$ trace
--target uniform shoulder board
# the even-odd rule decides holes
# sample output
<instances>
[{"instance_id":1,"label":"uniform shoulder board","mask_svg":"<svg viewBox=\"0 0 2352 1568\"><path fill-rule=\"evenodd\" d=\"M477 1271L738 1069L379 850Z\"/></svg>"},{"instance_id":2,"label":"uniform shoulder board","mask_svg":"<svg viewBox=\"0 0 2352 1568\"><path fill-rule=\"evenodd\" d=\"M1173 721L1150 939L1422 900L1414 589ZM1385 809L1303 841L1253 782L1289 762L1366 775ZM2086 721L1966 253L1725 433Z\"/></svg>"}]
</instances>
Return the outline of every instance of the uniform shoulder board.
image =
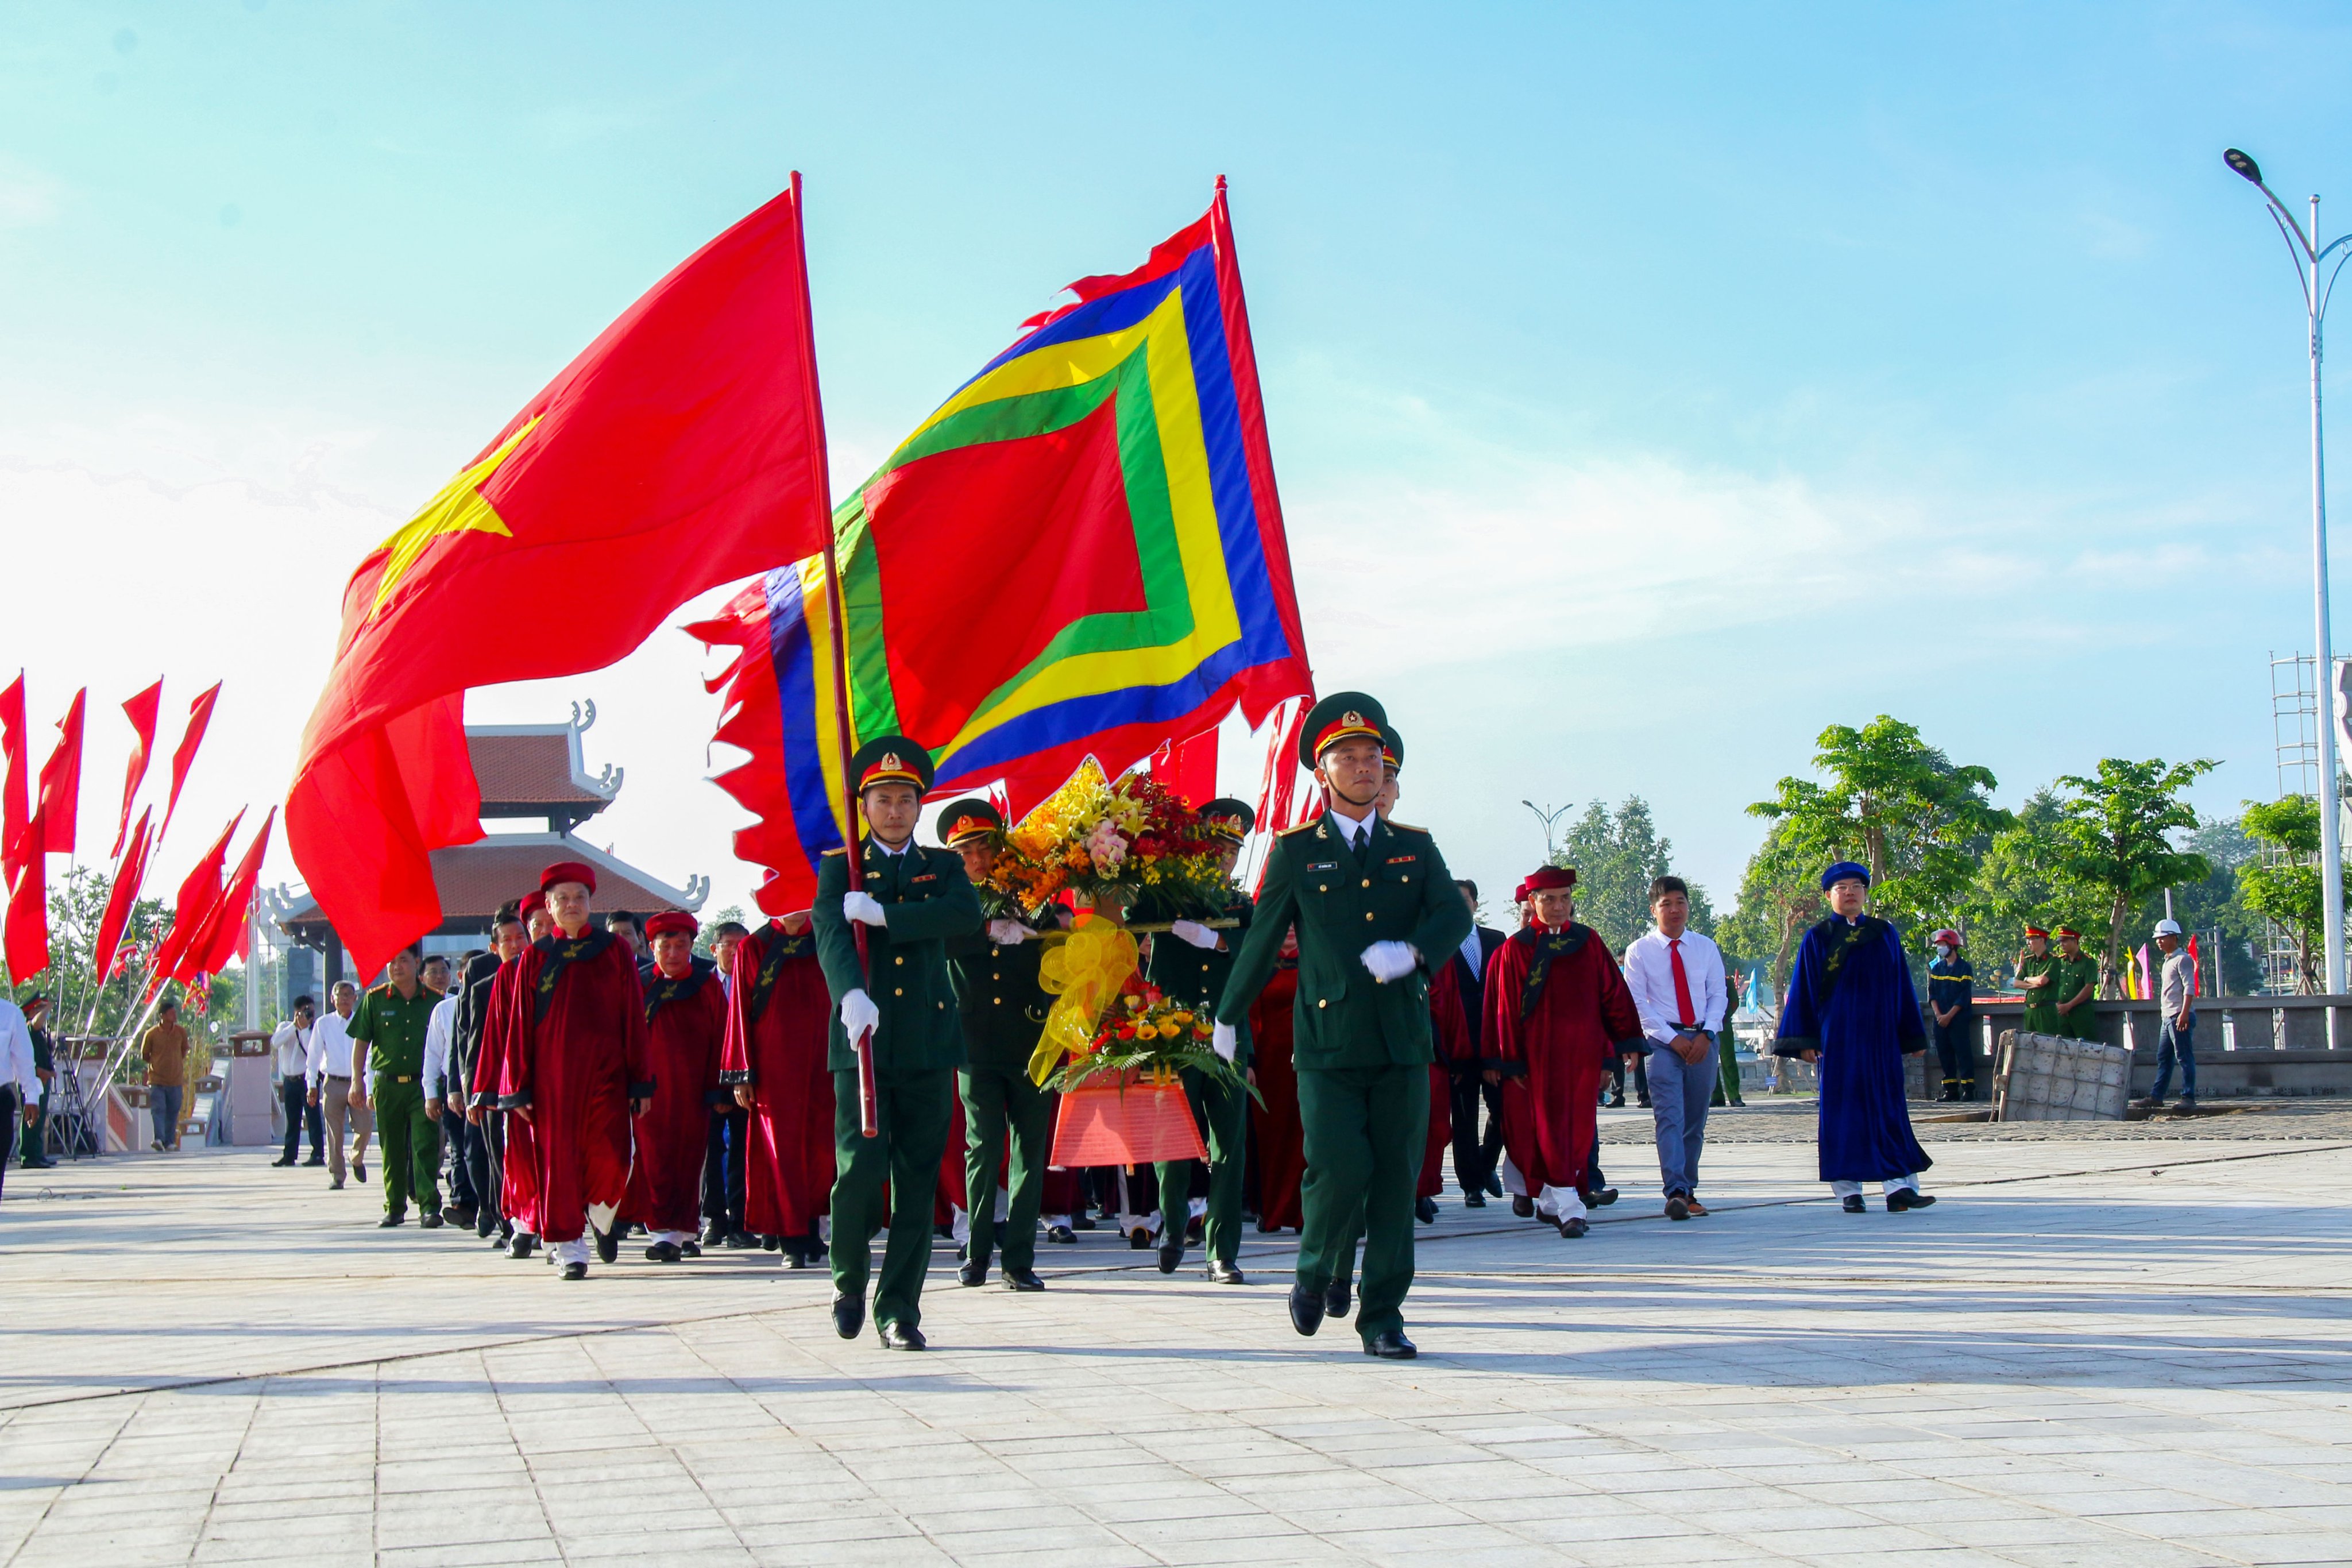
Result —
<instances>
[{"instance_id":1,"label":"uniform shoulder board","mask_svg":"<svg viewBox=\"0 0 2352 1568\"><path fill-rule=\"evenodd\" d=\"M823 850L823 855L829 857L845 855L845 847L835 847Z\"/></svg>"},{"instance_id":2,"label":"uniform shoulder board","mask_svg":"<svg viewBox=\"0 0 2352 1568\"><path fill-rule=\"evenodd\" d=\"M1392 831L1415 834L1426 837L1431 836L1430 830L1415 826L1390 820L1387 825Z\"/></svg>"},{"instance_id":3,"label":"uniform shoulder board","mask_svg":"<svg viewBox=\"0 0 2352 1568\"><path fill-rule=\"evenodd\" d=\"M1319 817L1287 829L1282 830L1276 835L1279 838L1285 838L1311 831L1319 825Z\"/></svg>"}]
</instances>

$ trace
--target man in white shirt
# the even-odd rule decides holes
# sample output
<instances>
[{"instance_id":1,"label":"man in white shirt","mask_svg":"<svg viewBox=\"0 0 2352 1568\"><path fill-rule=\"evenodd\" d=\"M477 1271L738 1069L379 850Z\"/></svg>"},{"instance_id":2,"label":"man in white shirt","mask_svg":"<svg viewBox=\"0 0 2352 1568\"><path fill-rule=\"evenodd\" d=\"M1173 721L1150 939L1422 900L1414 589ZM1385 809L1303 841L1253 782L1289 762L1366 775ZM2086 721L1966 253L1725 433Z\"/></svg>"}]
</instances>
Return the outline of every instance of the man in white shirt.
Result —
<instances>
[{"instance_id":1,"label":"man in white shirt","mask_svg":"<svg viewBox=\"0 0 2352 1568\"><path fill-rule=\"evenodd\" d=\"M37 1119L40 1089L30 1028L17 1003L0 994L0 1151L14 1152L22 1125L29 1124ZM7 1159L0 1156L0 1180L4 1180Z\"/></svg>"},{"instance_id":2,"label":"man in white shirt","mask_svg":"<svg viewBox=\"0 0 2352 1568\"><path fill-rule=\"evenodd\" d=\"M1647 1072L1667 1217L1678 1221L1708 1213L1696 1196L1699 1160L1710 1100L1717 1070L1715 1035L1722 1021L1727 998L1720 951L1706 936L1688 930L1688 889L1683 879L1662 875L1651 886L1651 906L1655 926L1629 948L1624 975L1638 1009L1648 1049Z\"/></svg>"},{"instance_id":3,"label":"man in white shirt","mask_svg":"<svg viewBox=\"0 0 2352 1568\"><path fill-rule=\"evenodd\" d=\"M458 996L454 991L445 995L435 1006L428 1019L420 1078L427 1116L438 1123L446 1109L445 1086L448 1069Z\"/></svg>"},{"instance_id":4,"label":"man in white shirt","mask_svg":"<svg viewBox=\"0 0 2352 1568\"><path fill-rule=\"evenodd\" d=\"M352 1104L354 1044L347 1030L357 1002L357 989L351 982L338 981L330 994L334 1009L318 1021L312 1032L308 1075L311 1102L321 1106L329 1141L331 1191L342 1188L345 1171L344 1135L348 1119L352 1139L351 1168L361 1182L366 1181L365 1153L373 1124L373 1114L364 1102Z\"/></svg>"},{"instance_id":5,"label":"man in white shirt","mask_svg":"<svg viewBox=\"0 0 2352 1568\"><path fill-rule=\"evenodd\" d=\"M278 1026L271 1038L286 1125L285 1139L281 1157L272 1163L278 1168L294 1166L299 1135L307 1123L310 1148L310 1166L324 1165L323 1119L320 1108L308 1092L316 1011L314 999L306 994L295 998L292 1016Z\"/></svg>"}]
</instances>

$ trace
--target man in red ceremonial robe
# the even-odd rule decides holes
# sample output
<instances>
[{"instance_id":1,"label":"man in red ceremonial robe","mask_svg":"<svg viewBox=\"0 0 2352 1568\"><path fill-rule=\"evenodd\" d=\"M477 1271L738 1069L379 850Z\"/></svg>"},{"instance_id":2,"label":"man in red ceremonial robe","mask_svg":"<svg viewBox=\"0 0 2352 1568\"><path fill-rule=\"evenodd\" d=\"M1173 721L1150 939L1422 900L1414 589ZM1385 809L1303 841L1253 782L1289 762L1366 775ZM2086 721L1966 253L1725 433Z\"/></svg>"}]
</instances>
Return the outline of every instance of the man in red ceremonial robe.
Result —
<instances>
[{"instance_id":1,"label":"man in red ceremonial robe","mask_svg":"<svg viewBox=\"0 0 2352 1568\"><path fill-rule=\"evenodd\" d=\"M1305 1173L1304 1135L1293 1055L1294 1006L1297 984L1297 947L1295 931L1286 935L1275 973L1252 1006L1250 1016L1255 1080L1262 1101L1251 1110L1257 1143L1260 1186L1257 1205L1260 1232L1303 1228L1301 1185Z\"/></svg>"},{"instance_id":2,"label":"man in red ceremonial robe","mask_svg":"<svg viewBox=\"0 0 2352 1568\"><path fill-rule=\"evenodd\" d=\"M1643 1034L1637 1007L1607 944L1573 918L1574 870L1547 865L1526 880L1528 921L1495 952L1486 980L1487 1025L1482 1041L1484 1068L1490 1081L1514 1080L1505 1097L1505 1142L1511 1161L1522 1176L1538 1214L1555 1221L1563 1237L1581 1237L1589 1228L1580 1191L1595 1149L1598 1088L1613 1058L1642 1047Z\"/></svg>"},{"instance_id":3,"label":"man in red ceremonial robe","mask_svg":"<svg viewBox=\"0 0 2352 1568\"><path fill-rule=\"evenodd\" d=\"M730 985L720 1078L749 1113L744 1223L752 1233L780 1237L782 1267L798 1270L823 1262L826 1254L818 1222L827 1213L835 1175L835 1089L826 1058L832 1007L807 910L772 921L737 944Z\"/></svg>"},{"instance_id":4,"label":"man in red ceremonial robe","mask_svg":"<svg viewBox=\"0 0 2352 1568\"><path fill-rule=\"evenodd\" d=\"M494 993L488 1032L499 1038L499 1104L530 1129L529 1163L537 1182L539 1236L554 1249L566 1280L586 1277L591 1227L600 1259L613 1262L618 1248L613 1227L628 1186L631 1160L630 1117L646 1110L654 1093L642 987L629 951L607 931L591 929L589 907L595 883L593 867L562 861L543 871L541 883L557 930L529 947ZM509 1166L517 1163L517 1140L509 1139Z\"/></svg>"},{"instance_id":5,"label":"man in red ceremonial robe","mask_svg":"<svg viewBox=\"0 0 2352 1568\"><path fill-rule=\"evenodd\" d=\"M714 963L692 952L698 924L690 914L668 910L645 922L653 961L640 967L655 1091L651 1106L635 1122L636 1153L623 1214L649 1231L648 1260L671 1264L699 1251L697 1237L710 1105L719 1087L720 1062L728 1018L727 998Z\"/></svg>"}]
</instances>

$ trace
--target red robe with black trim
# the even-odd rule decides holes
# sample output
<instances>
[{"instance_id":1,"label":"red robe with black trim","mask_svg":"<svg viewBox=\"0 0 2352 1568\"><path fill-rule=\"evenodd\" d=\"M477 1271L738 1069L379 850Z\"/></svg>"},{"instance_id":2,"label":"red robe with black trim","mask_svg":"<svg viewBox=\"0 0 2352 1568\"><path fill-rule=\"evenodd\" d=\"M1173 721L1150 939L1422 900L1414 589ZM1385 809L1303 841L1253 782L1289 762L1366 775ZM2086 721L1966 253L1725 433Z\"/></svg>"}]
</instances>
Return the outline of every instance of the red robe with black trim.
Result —
<instances>
[{"instance_id":1,"label":"red robe with black trim","mask_svg":"<svg viewBox=\"0 0 2352 1568\"><path fill-rule=\"evenodd\" d=\"M756 1235L814 1237L819 1217L827 1214L835 1173L834 1080L826 1061L833 1005L818 962L813 929L791 935L773 919L738 945L730 985L721 1077L725 1085L749 1085L753 1100L747 1121L749 1156L745 1169L745 1225Z\"/></svg>"},{"instance_id":2,"label":"red robe with black trim","mask_svg":"<svg viewBox=\"0 0 2352 1568\"><path fill-rule=\"evenodd\" d=\"M518 1233L537 1236L541 1221L537 1173L536 1142L530 1122L499 1108L499 1085L504 1079L506 1053L514 1016L512 999L499 1000L518 984L520 958L503 963L493 979L473 1081L474 1103L484 1108L486 1118L498 1117L501 1121L499 1213Z\"/></svg>"},{"instance_id":3,"label":"red robe with black trim","mask_svg":"<svg viewBox=\"0 0 2352 1568\"><path fill-rule=\"evenodd\" d=\"M654 1093L642 992L634 954L607 931L591 931L574 939L560 931L529 946L494 988L485 1037L498 1037L498 1104L509 1110L509 1172L521 1163L536 1187L540 1237L551 1244L577 1240L584 1235L591 1207L609 1209L615 1218L628 1189L632 1155L629 1100ZM527 1123L529 1137L519 1142L512 1134L516 1122Z\"/></svg>"},{"instance_id":4,"label":"red robe with black trim","mask_svg":"<svg viewBox=\"0 0 2352 1568\"><path fill-rule=\"evenodd\" d=\"M1638 1012L1614 956L1591 929L1576 923L1557 931L1532 922L1496 949L1485 983L1487 1008L1482 1065L1505 1074L1504 1137L1507 1152L1534 1195L1545 1186L1580 1190L1595 1149L1599 1085L1612 1058L1623 1049L1641 1047L1642 1032Z\"/></svg>"},{"instance_id":5,"label":"red robe with black trim","mask_svg":"<svg viewBox=\"0 0 2352 1568\"><path fill-rule=\"evenodd\" d=\"M1294 961L1280 963L1250 1010L1254 1069L1262 1104L1253 1103L1250 1112L1258 1146L1258 1211L1262 1227L1303 1227L1301 1191L1304 1172L1303 1131L1293 1052L1297 971Z\"/></svg>"},{"instance_id":6,"label":"red robe with black trim","mask_svg":"<svg viewBox=\"0 0 2352 1568\"><path fill-rule=\"evenodd\" d=\"M688 975L673 980L650 964L639 970L645 992L654 1092L649 1109L635 1119L635 1153L623 1215L654 1231L695 1232L699 1221L700 1189L713 1095L718 1091L729 1006L712 962L696 956Z\"/></svg>"}]
</instances>

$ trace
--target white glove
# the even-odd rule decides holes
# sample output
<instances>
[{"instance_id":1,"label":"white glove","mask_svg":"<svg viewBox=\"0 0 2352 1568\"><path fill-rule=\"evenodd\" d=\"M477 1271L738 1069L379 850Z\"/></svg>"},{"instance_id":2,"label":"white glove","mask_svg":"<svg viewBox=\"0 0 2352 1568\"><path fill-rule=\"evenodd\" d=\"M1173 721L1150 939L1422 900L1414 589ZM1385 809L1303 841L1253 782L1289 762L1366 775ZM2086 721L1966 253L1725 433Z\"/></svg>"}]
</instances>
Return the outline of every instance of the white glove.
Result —
<instances>
[{"instance_id":1,"label":"white glove","mask_svg":"<svg viewBox=\"0 0 2352 1568\"><path fill-rule=\"evenodd\" d=\"M846 892L844 896L844 914L846 919L877 927L887 927L886 913L882 905L870 894L859 890Z\"/></svg>"},{"instance_id":2,"label":"white glove","mask_svg":"<svg viewBox=\"0 0 2352 1568\"><path fill-rule=\"evenodd\" d=\"M839 1007L840 1019L853 1045L862 1035L878 1026L879 1013L877 1005L862 988L851 992L843 998Z\"/></svg>"},{"instance_id":3,"label":"white glove","mask_svg":"<svg viewBox=\"0 0 2352 1568\"><path fill-rule=\"evenodd\" d=\"M992 941L1001 945L1018 945L1034 933L1026 926L1015 919L1005 917L989 921L986 929Z\"/></svg>"},{"instance_id":4,"label":"white glove","mask_svg":"<svg viewBox=\"0 0 2352 1568\"><path fill-rule=\"evenodd\" d=\"M1234 1026L1219 1021L1213 1027L1212 1048L1219 1058L1229 1064L1234 1061L1237 1052L1237 1038Z\"/></svg>"},{"instance_id":5,"label":"white glove","mask_svg":"<svg viewBox=\"0 0 2352 1568\"><path fill-rule=\"evenodd\" d=\"M1385 984L1412 973L1420 962L1418 952L1410 942L1385 940L1370 945L1360 957L1362 963L1379 983Z\"/></svg>"},{"instance_id":6,"label":"white glove","mask_svg":"<svg viewBox=\"0 0 2352 1568\"><path fill-rule=\"evenodd\" d=\"M1197 949L1209 950L1216 947L1220 939L1216 931L1202 924L1188 920L1177 920L1171 923L1171 934Z\"/></svg>"}]
</instances>

